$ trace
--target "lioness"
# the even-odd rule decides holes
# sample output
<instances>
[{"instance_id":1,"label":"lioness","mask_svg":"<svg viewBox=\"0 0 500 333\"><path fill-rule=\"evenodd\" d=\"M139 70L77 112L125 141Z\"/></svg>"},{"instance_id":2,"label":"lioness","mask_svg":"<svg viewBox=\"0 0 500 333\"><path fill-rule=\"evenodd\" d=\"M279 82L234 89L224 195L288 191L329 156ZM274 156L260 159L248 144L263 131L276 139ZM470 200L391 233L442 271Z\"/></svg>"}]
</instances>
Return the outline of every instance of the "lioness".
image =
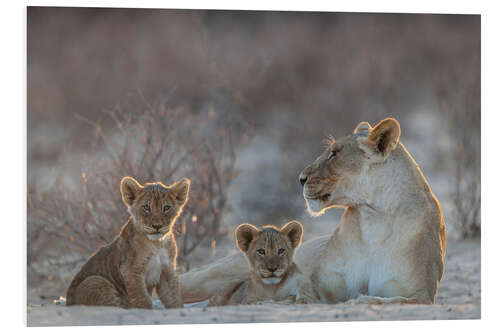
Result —
<instances>
[{"instance_id":1,"label":"lioness","mask_svg":"<svg viewBox=\"0 0 500 333\"><path fill-rule=\"evenodd\" d=\"M330 303L352 300L371 303L400 302L433 303L444 271L444 263L446 236L444 221L440 205L417 164L400 141L400 125L395 119L389 118L382 121L372 128L367 122L360 123L352 134L330 143L324 152L300 173L300 182L303 186L303 196L312 215L319 215L331 208L344 208L344 215L332 235L305 242L297 251L295 259L302 271L311 277L314 291L304 297L312 301ZM182 293L185 302L193 302L209 298L222 287L244 277L248 271L242 256L234 255L180 276Z\"/></svg>"},{"instance_id":2,"label":"lioness","mask_svg":"<svg viewBox=\"0 0 500 333\"><path fill-rule=\"evenodd\" d=\"M222 305L249 304L261 301L280 301L295 302L298 295L298 284L302 274L293 260L294 253L301 241L303 229L299 221L291 221L280 229L273 226L266 226L260 229L250 224L242 224L236 229L235 234L237 246L242 252L247 260L251 272L249 278L237 283L226 290L219 293L210 300L210 305Z\"/></svg>"},{"instance_id":3,"label":"lioness","mask_svg":"<svg viewBox=\"0 0 500 333\"><path fill-rule=\"evenodd\" d=\"M160 182L141 185L132 177L124 177L121 182L121 194L131 216L122 228L119 235L109 244L96 251L87 261L72 281L67 291L66 305L98 305L115 306L127 308L152 308L152 293L154 289L165 308L182 307L182 302L176 270L177 248L172 227L187 201L190 183L189 179L185 178L169 186L165 186Z\"/></svg>"}]
</instances>

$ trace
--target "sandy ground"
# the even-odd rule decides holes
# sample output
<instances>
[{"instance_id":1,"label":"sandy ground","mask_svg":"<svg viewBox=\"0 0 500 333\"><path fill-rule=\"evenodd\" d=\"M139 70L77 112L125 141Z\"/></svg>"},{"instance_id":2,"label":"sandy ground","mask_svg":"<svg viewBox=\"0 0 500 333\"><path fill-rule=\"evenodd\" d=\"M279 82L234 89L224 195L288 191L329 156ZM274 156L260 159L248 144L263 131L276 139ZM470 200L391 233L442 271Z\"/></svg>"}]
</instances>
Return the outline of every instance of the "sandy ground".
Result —
<instances>
[{"instance_id":1,"label":"sandy ground","mask_svg":"<svg viewBox=\"0 0 500 333\"><path fill-rule=\"evenodd\" d=\"M126 310L118 308L74 306L70 308L53 304L53 299L64 294L65 286L49 288L45 286L28 289L27 322L28 326L105 325L113 325L128 324L132 325L159 324L241 323L262 322L295 322L340 321L391 320L470 319L479 319L481 315L480 250L480 241L449 241L447 246L447 254L444 277L441 284L435 305L348 305L344 304L330 305L286 305L270 304L206 308L202 306L168 310L161 309L151 310Z\"/></svg>"}]
</instances>

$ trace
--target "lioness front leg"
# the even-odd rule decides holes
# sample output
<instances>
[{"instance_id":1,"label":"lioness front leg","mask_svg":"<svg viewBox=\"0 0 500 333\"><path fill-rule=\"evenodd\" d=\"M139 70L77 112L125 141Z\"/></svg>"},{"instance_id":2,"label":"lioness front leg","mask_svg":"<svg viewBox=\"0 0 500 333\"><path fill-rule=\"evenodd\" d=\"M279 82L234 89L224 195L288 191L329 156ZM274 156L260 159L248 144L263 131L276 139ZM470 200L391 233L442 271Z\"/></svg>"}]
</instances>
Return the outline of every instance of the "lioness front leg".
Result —
<instances>
[{"instance_id":1,"label":"lioness front leg","mask_svg":"<svg viewBox=\"0 0 500 333\"><path fill-rule=\"evenodd\" d=\"M357 298L350 300L345 303L350 304L415 304L418 302L413 299L401 296L386 297L372 296L366 295L362 295Z\"/></svg>"},{"instance_id":2,"label":"lioness front leg","mask_svg":"<svg viewBox=\"0 0 500 333\"><path fill-rule=\"evenodd\" d=\"M404 298L403 303L414 304L433 304L435 299L430 296L428 289L423 287L419 288L407 288L401 283L395 280L390 280L382 285L376 292L375 295L391 298L392 297L399 297Z\"/></svg>"},{"instance_id":3,"label":"lioness front leg","mask_svg":"<svg viewBox=\"0 0 500 333\"><path fill-rule=\"evenodd\" d=\"M131 308L137 308L152 309L153 306L151 297L148 292L147 289L144 275L139 273L128 273L124 278L128 296L129 303Z\"/></svg>"},{"instance_id":4,"label":"lioness front leg","mask_svg":"<svg viewBox=\"0 0 500 333\"><path fill-rule=\"evenodd\" d=\"M314 291L315 297L315 303L323 303L332 304L344 301L347 299L346 287L345 282L344 276L342 273L331 271L318 267L318 269L313 272L311 276L311 281L312 287ZM312 303L310 299L307 303Z\"/></svg>"},{"instance_id":5,"label":"lioness front leg","mask_svg":"<svg viewBox=\"0 0 500 333\"><path fill-rule=\"evenodd\" d=\"M311 281L311 277L307 277L303 276L299 279L297 287L297 293L295 301L296 304L311 304L316 303L318 302L317 295L316 295Z\"/></svg>"},{"instance_id":6,"label":"lioness front leg","mask_svg":"<svg viewBox=\"0 0 500 333\"><path fill-rule=\"evenodd\" d=\"M391 280L386 282L374 291L374 295L362 295L355 299L348 301L349 304L408 304L425 303L420 301L418 297L419 293L408 293L406 288L396 280Z\"/></svg>"},{"instance_id":7,"label":"lioness front leg","mask_svg":"<svg viewBox=\"0 0 500 333\"><path fill-rule=\"evenodd\" d=\"M156 287L156 291L159 298L165 308L176 308L183 307L183 305L180 288L179 280L177 275L173 269L166 267L164 267L161 274L159 283Z\"/></svg>"}]
</instances>

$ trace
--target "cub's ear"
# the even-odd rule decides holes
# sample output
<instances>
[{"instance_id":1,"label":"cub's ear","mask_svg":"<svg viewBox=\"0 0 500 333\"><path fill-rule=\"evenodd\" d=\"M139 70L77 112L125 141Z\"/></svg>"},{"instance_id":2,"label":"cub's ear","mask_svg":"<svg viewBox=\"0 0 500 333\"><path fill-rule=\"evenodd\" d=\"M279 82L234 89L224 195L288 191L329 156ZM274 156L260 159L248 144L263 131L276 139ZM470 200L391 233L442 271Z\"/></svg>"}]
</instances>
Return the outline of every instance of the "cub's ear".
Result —
<instances>
[{"instance_id":1,"label":"cub's ear","mask_svg":"<svg viewBox=\"0 0 500 333\"><path fill-rule=\"evenodd\" d=\"M184 205L187 202L190 185L190 181L188 178L184 178L171 185L171 188L176 198L180 205Z\"/></svg>"},{"instance_id":2,"label":"cub's ear","mask_svg":"<svg viewBox=\"0 0 500 333\"><path fill-rule=\"evenodd\" d=\"M126 176L127 177L122 178L120 186L120 190L122 195L122 199L124 203L128 206L131 206L136 198L139 190L143 188L142 187L134 178Z\"/></svg>"},{"instance_id":3,"label":"cub's ear","mask_svg":"<svg viewBox=\"0 0 500 333\"><path fill-rule=\"evenodd\" d=\"M354 130L354 134L366 134L368 137L368 135L372 129L371 125L367 122L360 122Z\"/></svg>"},{"instance_id":4,"label":"cub's ear","mask_svg":"<svg viewBox=\"0 0 500 333\"><path fill-rule=\"evenodd\" d=\"M298 247L300 245L302 237L303 232L303 228L301 223L297 221L291 221L281 228L280 232L291 241L292 246L294 249Z\"/></svg>"},{"instance_id":5,"label":"cub's ear","mask_svg":"<svg viewBox=\"0 0 500 333\"><path fill-rule=\"evenodd\" d=\"M254 226L246 223L244 224L239 225L235 231L236 242L238 247L241 251L245 253L248 251L250 243L257 237L259 233L259 229Z\"/></svg>"},{"instance_id":6,"label":"cub's ear","mask_svg":"<svg viewBox=\"0 0 500 333\"><path fill-rule=\"evenodd\" d=\"M397 120L391 118L387 118L378 123L371 131L367 139L362 141L363 144L372 151L385 157L393 150L396 148L399 142L400 134L400 126Z\"/></svg>"}]
</instances>

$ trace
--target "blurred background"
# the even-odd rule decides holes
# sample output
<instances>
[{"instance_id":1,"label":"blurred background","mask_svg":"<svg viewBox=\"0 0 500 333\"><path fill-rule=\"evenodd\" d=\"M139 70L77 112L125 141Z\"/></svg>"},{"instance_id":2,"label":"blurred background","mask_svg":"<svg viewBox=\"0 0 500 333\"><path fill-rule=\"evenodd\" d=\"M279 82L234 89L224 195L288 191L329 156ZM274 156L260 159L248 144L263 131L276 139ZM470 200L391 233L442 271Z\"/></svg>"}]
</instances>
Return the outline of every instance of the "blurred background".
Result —
<instances>
[{"instance_id":1,"label":"blurred background","mask_svg":"<svg viewBox=\"0 0 500 333\"><path fill-rule=\"evenodd\" d=\"M54 281L65 287L90 253L116 235L128 214L119 194L119 180L128 174L141 182L160 181L169 184L185 176L193 181L188 205L175 230L180 247L179 266L182 272L235 251L233 229L241 222L281 225L295 218L304 224L305 240L332 232L343 211L335 209L314 220L306 212L297 175L322 151L321 142L327 135L339 137L349 134L361 120L373 124L388 116L398 118L402 129L401 140L417 161L443 207L450 239L480 238L480 15L450 15L227 11L27 7L28 204L28 286L37 286L43 281Z\"/></svg>"}]
</instances>

